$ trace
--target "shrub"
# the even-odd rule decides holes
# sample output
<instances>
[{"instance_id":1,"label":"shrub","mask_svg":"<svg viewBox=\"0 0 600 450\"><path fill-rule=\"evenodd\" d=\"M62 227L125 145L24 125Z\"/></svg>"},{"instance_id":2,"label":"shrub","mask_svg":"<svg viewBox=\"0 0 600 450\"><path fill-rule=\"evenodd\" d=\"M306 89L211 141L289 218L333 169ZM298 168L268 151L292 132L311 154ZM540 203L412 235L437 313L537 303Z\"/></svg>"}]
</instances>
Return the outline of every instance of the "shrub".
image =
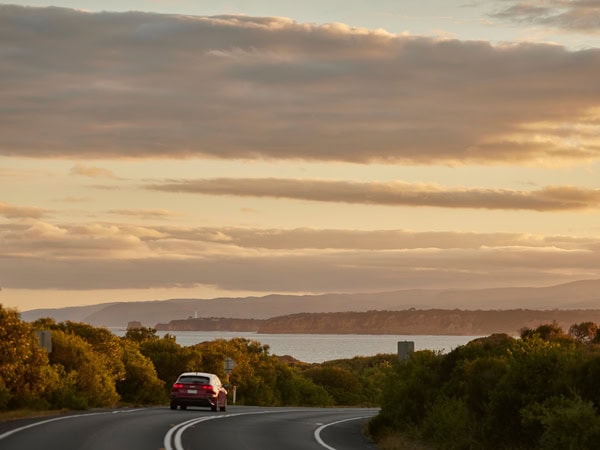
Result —
<instances>
[{"instance_id":1,"label":"shrub","mask_svg":"<svg viewBox=\"0 0 600 450\"><path fill-rule=\"evenodd\" d=\"M46 381L43 375L43 368L48 365L48 359L45 351L40 347L33 329L28 323L21 321L18 312L12 309L5 309L0 304L0 408L14 408L33 405L41 394L46 388Z\"/></svg>"},{"instance_id":2,"label":"shrub","mask_svg":"<svg viewBox=\"0 0 600 450\"><path fill-rule=\"evenodd\" d=\"M573 397L558 396L549 398L542 402L537 402L522 409L522 419L525 425L542 432L538 439L538 448L542 450L587 450L598 447L600 440L600 420L591 402L584 400L577 396Z\"/></svg>"},{"instance_id":3,"label":"shrub","mask_svg":"<svg viewBox=\"0 0 600 450\"><path fill-rule=\"evenodd\" d=\"M338 367L318 366L307 370L303 373L316 384L323 387L329 394L333 398L336 405L353 405L360 404L363 400L361 395L362 385L356 375L348 370Z\"/></svg>"},{"instance_id":4,"label":"shrub","mask_svg":"<svg viewBox=\"0 0 600 450\"><path fill-rule=\"evenodd\" d=\"M459 450L471 448L471 437L469 412L467 407L462 399L449 397L444 395L440 395L433 404L423 422L421 429L421 435L424 440L430 442L439 448L443 448L446 450Z\"/></svg>"},{"instance_id":5,"label":"shrub","mask_svg":"<svg viewBox=\"0 0 600 450\"><path fill-rule=\"evenodd\" d=\"M81 337L66 333L56 329L52 333L53 350L51 354L51 364L63 366L65 384L63 388L66 398L71 398L71 393L81 399L82 406L89 407L109 406L115 404L118 398L115 386L116 382L110 369L104 363L104 359Z\"/></svg>"},{"instance_id":6,"label":"shrub","mask_svg":"<svg viewBox=\"0 0 600 450\"><path fill-rule=\"evenodd\" d=\"M123 401L139 404L157 404L166 403L168 398L165 392L165 382L159 379L155 368L151 360L143 355L140 351L138 346L134 342L125 340L123 343L123 362L125 370L124 377L116 382L117 391Z\"/></svg>"}]
</instances>

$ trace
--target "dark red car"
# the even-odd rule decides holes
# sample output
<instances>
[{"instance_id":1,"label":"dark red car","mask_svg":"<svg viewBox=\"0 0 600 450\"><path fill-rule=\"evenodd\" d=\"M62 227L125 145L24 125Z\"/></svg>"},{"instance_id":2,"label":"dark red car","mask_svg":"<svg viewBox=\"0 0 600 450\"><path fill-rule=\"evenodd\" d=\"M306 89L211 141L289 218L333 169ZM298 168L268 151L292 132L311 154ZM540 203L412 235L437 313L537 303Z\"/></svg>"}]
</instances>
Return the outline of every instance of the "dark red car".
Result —
<instances>
[{"instance_id":1,"label":"dark red car","mask_svg":"<svg viewBox=\"0 0 600 450\"><path fill-rule=\"evenodd\" d=\"M227 391L218 376L214 374L201 372L185 372L179 375L172 387L171 394L170 408L174 410L179 406L181 409L185 409L189 406L199 406L210 407L212 411L217 411L217 407L220 411L226 411L227 405Z\"/></svg>"}]
</instances>

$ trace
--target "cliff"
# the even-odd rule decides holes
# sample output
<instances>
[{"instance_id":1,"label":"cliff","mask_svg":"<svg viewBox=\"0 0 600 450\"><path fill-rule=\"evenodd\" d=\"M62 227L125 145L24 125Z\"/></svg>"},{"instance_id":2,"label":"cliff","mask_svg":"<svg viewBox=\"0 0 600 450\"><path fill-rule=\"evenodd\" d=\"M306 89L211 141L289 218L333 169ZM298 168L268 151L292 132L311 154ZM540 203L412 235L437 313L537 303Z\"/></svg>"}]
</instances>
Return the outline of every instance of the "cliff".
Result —
<instances>
[{"instance_id":1,"label":"cliff","mask_svg":"<svg viewBox=\"0 0 600 450\"><path fill-rule=\"evenodd\" d=\"M247 331L268 334L288 334L292 333L307 334L377 334L400 335L454 335L479 336L500 333L517 335L523 327L534 328L542 324L556 322L566 331L574 324L589 321L600 323L600 310L504 310L482 311L433 309L425 310L411 309L402 311L379 311L323 313L304 313L281 316L263 320L215 318L204 318L180 320L174 320L166 324L156 324L157 330L168 331Z\"/></svg>"}]
</instances>

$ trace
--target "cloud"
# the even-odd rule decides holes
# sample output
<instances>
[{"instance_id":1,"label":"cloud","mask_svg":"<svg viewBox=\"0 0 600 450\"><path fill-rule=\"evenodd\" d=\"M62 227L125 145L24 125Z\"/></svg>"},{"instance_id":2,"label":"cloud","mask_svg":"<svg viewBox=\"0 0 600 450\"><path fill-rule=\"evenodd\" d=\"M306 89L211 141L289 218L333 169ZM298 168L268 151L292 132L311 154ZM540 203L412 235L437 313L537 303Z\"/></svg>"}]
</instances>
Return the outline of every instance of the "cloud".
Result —
<instances>
[{"instance_id":1,"label":"cloud","mask_svg":"<svg viewBox=\"0 0 600 450\"><path fill-rule=\"evenodd\" d=\"M108 261L87 258L75 260L69 259L55 260L0 256L0 267L6 287L28 289L108 289L189 287L206 284L222 289L270 292L339 292L376 291L410 288L515 286L599 277L594 267L599 267L600 259L598 252L535 251L531 249L497 249L480 251L452 250L444 251L347 252L318 254L272 254L249 256L230 255L217 257L120 259Z\"/></svg>"},{"instance_id":2,"label":"cloud","mask_svg":"<svg viewBox=\"0 0 600 450\"><path fill-rule=\"evenodd\" d=\"M600 33L600 5L597 1L589 0L502 0L498 3L508 4L492 15L494 17L521 23L526 23L551 27L570 31L595 34Z\"/></svg>"},{"instance_id":3,"label":"cloud","mask_svg":"<svg viewBox=\"0 0 600 450\"><path fill-rule=\"evenodd\" d=\"M580 238L560 236L546 237L516 233L431 232L420 232L405 230L368 230L299 228L293 229L262 229L231 227L215 228L198 228L188 229L159 227L161 234L172 239L184 241L201 241L223 243L242 249L260 249L283 251L312 250L380 250L453 249L512 248L551 248L569 250L586 250L592 248L597 241L592 238Z\"/></svg>"},{"instance_id":4,"label":"cloud","mask_svg":"<svg viewBox=\"0 0 600 450\"><path fill-rule=\"evenodd\" d=\"M178 217L182 214L173 211L162 209L121 209L119 210L110 210L108 214L113 214L133 217L137 217L149 219L158 219L165 218Z\"/></svg>"},{"instance_id":5,"label":"cloud","mask_svg":"<svg viewBox=\"0 0 600 450\"><path fill-rule=\"evenodd\" d=\"M182 192L213 195L223 195L285 198L325 202L336 202L393 206L428 206L450 208L504 209L514 210L559 211L590 209L600 208L600 190L579 188L570 186L551 186L535 191L520 191L505 189L490 189L446 188L438 185L426 184L413 184L402 182L358 182L269 178L265 179L244 179L218 178L214 179L186 180L147 185L147 189L169 192Z\"/></svg>"},{"instance_id":6,"label":"cloud","mask_svg":"<svg viewBox=\"0 0 600 450\"><path fill-rule=\"evenodd\" d=\"M600 158L600 139L597 132L579 133L580 129L596 130L600 124L598 80L600 76L600 49L570 52L559 46L535 44L492 45L483 41L464 41L400 35L336 25L302 24L289 19L236 16L199 17L143 13L93 13L60 8L37 8L2 5L0 17L0 51L4 65L0 77L0 122L5 125L0 136L0 155L48 158L191 158L319 160L326 161L467 164L531 164L556 160L586 161Z\"/></svg>"},{"instance_id":7,"label":"cloud","mask_svg":"<svg viewBox=\"0 0 600 450\"><path fill-rule=\"evenodd\" d=\"M77 164L71 168L69 173L72 175L76 175L95 178L110 178L115 179L117 178L111 170L103 168L95 167L91 167L80 164Z\"/></svg>"},{"instance_id":8,"label":"cloud","mask_svg":"<svg viewBox=\"0 0 600 450\"><path fill-rule=\"evenodd\" d=\"M49 212L49 210L40 208L32 207L27 207L12 205L2 202L0 202L0 215L9 218L40 218L45 215Z\"/></svg>"},{"instance_id":9,"label":"cloud","mask_svg":"<svg viewBox=\"0 0 600 450\"><path fill-rule=\"evenodd\" d=\"M90 202L91 199L89 197L71 196L70 196L58 199L55 200L58 201L68 203L85 203Z\"/></svg>"},{"instance_id":10,"label":"cloud","mask_svg":"<svg viewBox=\"0 0 600 450\"><path fill-rule=\"evenodd\" d=\"M410 288L441 287L479 287L548 284L600 276L600 242L597 238L569 236L540 236L511 233L496 234L415 232L403 230L268 229L159 227L105 224L59 225L38 222L30 224L0 224L0 239L4 243L0 263L3 287L15 289L108 289L184 287L207 285L234 291L290 292L376 291Z\"/></svg>"}]
</instances>

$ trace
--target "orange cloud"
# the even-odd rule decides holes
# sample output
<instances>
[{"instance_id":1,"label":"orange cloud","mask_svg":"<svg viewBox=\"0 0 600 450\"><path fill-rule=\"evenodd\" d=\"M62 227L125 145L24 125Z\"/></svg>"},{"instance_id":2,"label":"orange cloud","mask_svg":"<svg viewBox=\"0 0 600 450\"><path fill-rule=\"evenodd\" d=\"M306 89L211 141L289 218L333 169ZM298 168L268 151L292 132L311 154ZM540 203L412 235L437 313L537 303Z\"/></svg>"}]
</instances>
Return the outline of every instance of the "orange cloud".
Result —
<instances>
[{"instance_id":1,"label":"orange cloud","mask_svg":"<svg viewBox=\"0 0 600 450\"><path fill-rule=\"evenodd\" d=\"M70 173L72 175L76 175L95 178L100 178L98 177L107 178L117 178L112 171L108 169L96 167L91 167L80 164L76 164L75 166L71 168Z\"/></svg>"},{"instance_id":2,"label":"orange cloud","mask_svg":"<svg viewBox=\"0 0 600 450\"><path fill-rule=\"evenodd\" d=\"M600 189L587 189L570 186L552 186L532 191L520 191L505 189L457 189L428 184L413 184L401 182L356 182L270 178L264 179L245 179L218 178L214 179L186 180L149 185L148 189L170 192L182 192L212 195L223 195L286 198L301 200L397 206L493 209L548 211L563 211L589 209L596 209L600 207Z\"/></svg>"},{"instance_id":3,"label":"orange cloud","mask_svg":"<svg viewBox=\"0 0 600 450\"><path fill-rule=\"evenodd\" d=\"M150 227L111 224L55 225L37 222L33 224L0 224L0 239L3 243L0 265L3 287L18 289L111 289L195 286L205 284L232 291L283 292L350 292L428 287L477 287L555 284L560 282L600 277L600 242L597 238L566 236L544 237L524 234L436 233L389 230L361 231L357 230L208 228Z\"/></svg>"},{"instance_id":4,"label":"orange cloud","mask_svg":"<svg viewBox=\"0 0 600 450\"><path fill-rule=\"evenodd\" d=\"M2 202L0 202L0 215L4 216L8 218L39 218L43 216L49 212L49 210L40 208L31 207L27 207L12 205Z\"/></svg>"}]
</instances>

